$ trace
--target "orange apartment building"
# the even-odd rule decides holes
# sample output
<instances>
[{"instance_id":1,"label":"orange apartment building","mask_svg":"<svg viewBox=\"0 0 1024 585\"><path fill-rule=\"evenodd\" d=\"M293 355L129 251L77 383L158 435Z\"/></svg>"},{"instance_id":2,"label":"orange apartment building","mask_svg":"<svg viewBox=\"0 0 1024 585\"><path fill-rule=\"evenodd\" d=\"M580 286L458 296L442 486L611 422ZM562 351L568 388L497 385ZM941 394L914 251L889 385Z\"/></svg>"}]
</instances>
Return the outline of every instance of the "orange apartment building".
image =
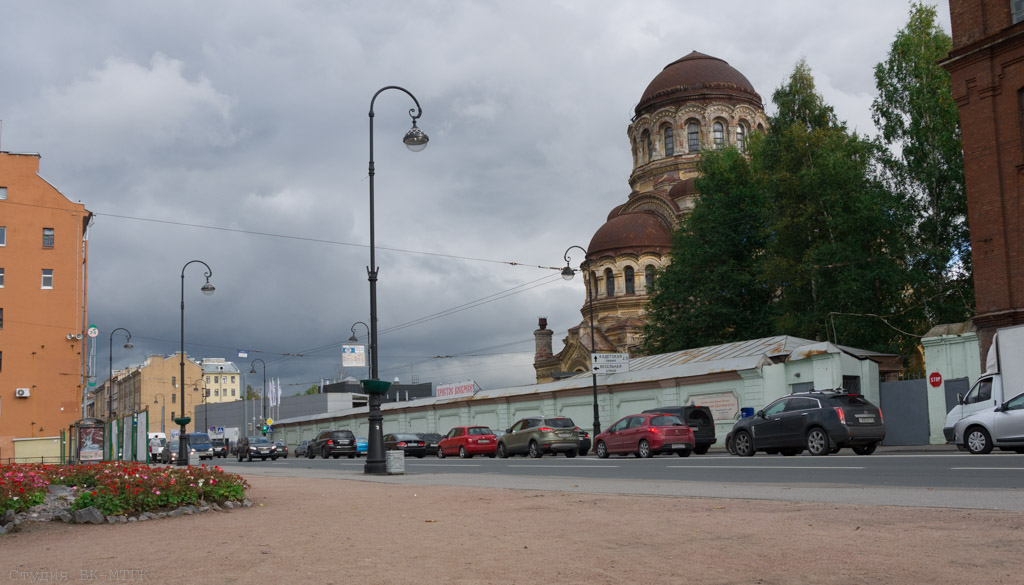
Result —
<instances>
[{"instance_id":1,"label":"orange apartment building","mask_svg":"<svg viewBox=\"0 0 1024 585\"><path fill-rule=\"evenodd\" d=\"M87 234L92 215L83 205L70 200L39 175L40 155L0 152L0 462L15 458L15 439L56 437L82 416L87 354Z\"/></svg>"}]
</instances>

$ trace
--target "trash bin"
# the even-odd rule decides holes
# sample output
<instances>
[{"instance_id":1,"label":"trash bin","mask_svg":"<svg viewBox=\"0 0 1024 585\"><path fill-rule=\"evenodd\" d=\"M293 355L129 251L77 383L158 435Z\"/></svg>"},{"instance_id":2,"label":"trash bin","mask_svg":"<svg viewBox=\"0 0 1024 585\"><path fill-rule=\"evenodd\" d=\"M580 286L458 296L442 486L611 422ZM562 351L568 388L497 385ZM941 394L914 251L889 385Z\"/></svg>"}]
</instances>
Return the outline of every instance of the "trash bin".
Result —
<instances>
[{"instance_id":1,"label":"trash bin","mask_svg":"<svg viewBox=\"0 0 1024 585\"><path fill-rule=\"evenodd\" d=\"M404 451L398 450L390 450L386 452L386 474L391 475L404 474L405 470L404 465Z\"/></svg>"},{"instance_id":2,"label":"trash bin","mask_svg":"<svg viewBox=\"0 0 1024 585\"><path fill-rule=\"evenodd\" d=\"M754 412L754 411L753 407L743 407L739 410L741 410L741 418L745 418L753 416Z\"/></svg>"}]
</instances>

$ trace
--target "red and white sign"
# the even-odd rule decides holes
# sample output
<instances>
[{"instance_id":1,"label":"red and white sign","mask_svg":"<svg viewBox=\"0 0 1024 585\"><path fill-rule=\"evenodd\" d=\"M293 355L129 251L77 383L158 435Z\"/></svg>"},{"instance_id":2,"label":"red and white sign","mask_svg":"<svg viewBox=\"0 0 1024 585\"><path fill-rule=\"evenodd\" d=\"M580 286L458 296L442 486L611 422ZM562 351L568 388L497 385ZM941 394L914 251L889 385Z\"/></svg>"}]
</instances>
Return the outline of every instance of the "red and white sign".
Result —
<instances>
[{"instance_id":1,"label":"red and white sign","mask_svg":"<svg viewBox=\"0 0 1024 585\"><path fill-rule=\"evenodd\" d=\"M476 389L475 381L468 381L439 385L436 390L436 396L440 398L445 397L471 396L475 393Z\"/></svg>"},{"instance_id":2,"label":"red and white sign","mask_svg":"<svg viewBox=\"0 0 1024 585\"><path fill-rule=\"evenodd\" d=\"M937 388L941 386L943 381L942 376L939 372L933 372L929 375L928 379L931 386Z\"/></svg>"}]
</instances>

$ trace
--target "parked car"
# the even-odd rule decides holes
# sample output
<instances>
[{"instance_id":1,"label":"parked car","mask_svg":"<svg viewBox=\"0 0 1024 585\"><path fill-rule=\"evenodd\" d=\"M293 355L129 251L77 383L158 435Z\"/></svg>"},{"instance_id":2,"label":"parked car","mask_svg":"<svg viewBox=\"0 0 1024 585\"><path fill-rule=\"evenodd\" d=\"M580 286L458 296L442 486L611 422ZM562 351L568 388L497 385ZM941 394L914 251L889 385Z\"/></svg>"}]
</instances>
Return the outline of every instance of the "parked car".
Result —
<instances>
[{"instance_id":1,"label":"parked car","mask_svg":"<svg viewBox=\"0 0 1024 585\"><path fill-rule=\"evenodd\" d=\"M365 437L357 437L356 440L357 453L357 457L361 456L366 454L368 450L368 439Z\"/></svg>"},{"instance_id":2,"label":"parked car","mask_svg":"<svg viewBox=\"0 0 1024 585\"><path fill-rule=\"evenodd\" d=\"M150 439L148 448L149 452L149 458L151 462L162 462L162 453L167 443L166 438L155 437Z\"/></svg>"},{"instance_id":3,"label":"parked car","mask_svg":"<svg viewBox=\"0 0 1024 585\"><path fill-rule=\"evenodd\" d=\"M503 458L513 455L526 454L534 458L542 457L546 453L563 453L568 457L575 457L579 451L579 438L577 428L571 419L564 417L529 417L517 421L498 439L497 456Z\"/></svg>"},{"instance_id":4,"label":"parked car","mask_svg":"<svg viewBox=\"0 0 1024 585\"><path fill-rule=\"evenodd\" d=\"M343 430L329 430L321 431L317 436L309 445L306 452L308 458L314 458L318 455L324 458L333 457L336 459L342 455L352 458L356 457L357 451L354 434L349 430L341 429Z\"/></svg>"},{"instance_id":5,"label":"parked car","mask_svg":"<svg viewBox=\"0 0 1024 585\"><path fill-rule=\"evenodd\" d=\"M618 420L595 438L595 453L600 458L606 458L611 454L626 454L631 453L640 458L648 458L661 453L675 453L682 457L689 456L694 449L695 441L693 431L678 416L662 413L643 413L638 415L629 415Z\"/></svg>"},{"instance_id":6,"label":"parked car","mask_svg":"<svg viewBox=\"0 0 1024 585\"><path fill-rule=\"evenodd\" d=\"M228 440L224 438L213 438L211 442L213 449L214 457L226 458L228 455Z\"/></svg>"},{"instance_id":7,"label":"parked car","mask_svg":"<svg viewBox=\"0 0 1024 585\"><path fill-rule=\"evenodd\" d=\"M436 433L418 433L419 437L426 443L425 448L427 454L437 454L437 448L439 443L444 437L443 435Z\"/></svg>"},{"instance_id":8,"label":"parked car","mask_svg":"<svg viewBox=\"0 0 1024 585\"><path fill-rule=\"evenodd\" d=\"M843 447L850 447L859 455L870 455L885 437L884 419L881 410L858 394L851 394L839 388L834 391L816 391L790 394L773 402L753 415L737 421L726 439L727 449L740 456L753 456L757 450L771 454L778 453L788 456L798 455L805 449L813 455L822 456L837 452Z\"/></svg>"},{"instance_id":9,"label":"parked car","mask_svg":"<svg viewBox=\"0 0 1024 585\"><path fill-rule=\"evenodd\" d=\"M309 440L302 440L296 447L294 453L297 457L302 456L307 456L308 446L313 441Z\"/></svg>"},{"instance_id":10,"label":"parked car","mask_svg":"<svg viewBox=\"0 0 1024 585\"><path fill-rule=\"evenodd\" d=\"M953 441L967 449L971 454L988 454L995 448L1006 451L1013 451L1024 455L1024 394L1021 394L993 408L989 408L961 419L955 424Z\"/></svg>"},{"instance_id":11,"label":"parked car","mask_svg":"<svg viewBox=\"0 0 1024 585\"><path fill-rule=\"evenodd\" d=\"M270 440L263 436L248 436L240 439L238 443L237 458L239 462L246 460L251 462L255 457L265 461L268 458L276 460L279 456L275 445Z\"/></svg>"},{"instance_id":12,"label":"parked car","mask_svg":"<svg viewBox=\"0 0 1024 585\"><path fill-rule=\"evenodd\" d=\"M446 436L438 442L435 452L440 459L448 455L457 455L462 458L470 458L478 454L494 458L497 450L497 438L489 427L483 426L461 426L452 428Z\"/></svg>"},{"instance_id":13,"label":"parked car","mask_svg":"<svg viewBox=\"0 0 1024 585\"><path fill-rule=\"evenodd\" d=\"M578 433L579 443L578 455L585 456L590 450L592 446L592 441L589 432L578 426L576 429Z\"/></svg>"},{"instance_id":14,"label":"parked car","mask_svg":"<svg viewBox=\"0 0 1024 585\"><path fill-rule=\"evenodd\" d=\"M287 444L283 441L275 441L274 444L276 448L278 455L283 458L287 459L289 451Z\"/></svg>"},{"instance_id":15,"label":"parked car","mask_svg":"<svg viewBox=\"0 0 1024 585\"><path fill-rule=\"evenodd\" d=\"M416 434L407 433L384 434L383 441L385 451L400 450L404 451L406 455L411 455L422 459L426 453L426 446L425 441Z\"/></svg>"},{"instance_id":16,"label":"parked car","mask_svg":"<svg viewBox=\"0 0 1024 585\"><path fill-rule=\"evenodd\" d=\"M706 406L690 405L686 406L666 407L644 410L643 413L662 413L675 415L693 431L696 443L693 452L699 455L706 454L712 445L717 442L714 419L711 409Z\"/></svg>"}]
</instances>

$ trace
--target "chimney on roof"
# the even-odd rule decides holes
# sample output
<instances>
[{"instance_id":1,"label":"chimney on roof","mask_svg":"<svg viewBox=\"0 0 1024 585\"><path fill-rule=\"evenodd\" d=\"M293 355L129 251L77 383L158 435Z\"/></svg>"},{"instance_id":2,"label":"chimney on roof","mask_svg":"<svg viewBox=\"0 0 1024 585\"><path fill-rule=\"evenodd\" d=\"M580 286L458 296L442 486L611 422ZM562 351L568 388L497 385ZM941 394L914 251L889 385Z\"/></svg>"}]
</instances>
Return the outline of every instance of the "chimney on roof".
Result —
<instances>
[{"instance_id":1,"label":"chimney on roof","mask_svg":"<svg viewBox=\"0 0 1024 585\"><path fill-rule=\"evenodd\" d=\"M535 341L535 364L545 359L552 357L552 341L553 331L547 329L547 321L546 317L540 317L538 321L538 329L534 331Z\"/></svg>"}]
</instances>

